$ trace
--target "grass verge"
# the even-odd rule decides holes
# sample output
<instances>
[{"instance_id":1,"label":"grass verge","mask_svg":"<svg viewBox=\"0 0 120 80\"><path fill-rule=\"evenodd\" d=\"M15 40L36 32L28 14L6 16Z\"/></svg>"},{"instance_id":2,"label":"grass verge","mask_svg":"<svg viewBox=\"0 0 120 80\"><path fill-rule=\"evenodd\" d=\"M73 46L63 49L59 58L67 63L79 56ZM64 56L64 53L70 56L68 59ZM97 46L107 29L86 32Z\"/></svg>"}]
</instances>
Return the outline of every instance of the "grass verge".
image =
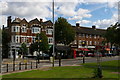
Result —
<instances>
[{"instance_id":1,"label":"grass verge","mask_svg":"<svg viewBox=\"0 0 120 80\"><path fill-rule=\"evenodd\" d=\"M52 68L54 67L52 67L48 69L44 70L42 69L27 71L26 72L14 73L6 75L1 76L4 78L6 78L2 80L5 80L7 78L18 78L22 80L22 78L57 78L57 79L62 78L69 78L68 80L71 78L90 78L93 77L93 73L94 69L98 66L97 65L96 63L86 63L81 65L84 65L82 66L72 66L56 67ZM108 80L112 80L110 79L115 78L115 80L119 78L119 74L116 72L119 72L118 68L120 67L118 64L118 61L116 60L112 61L102 62L101 64L102 66L103 78L111 78ZM15 80L17 79L13 79L11 80ZM32 79L34 80L36 79ZM82 79L78 79L80 80Z\"/></svg>"}]
</instances>

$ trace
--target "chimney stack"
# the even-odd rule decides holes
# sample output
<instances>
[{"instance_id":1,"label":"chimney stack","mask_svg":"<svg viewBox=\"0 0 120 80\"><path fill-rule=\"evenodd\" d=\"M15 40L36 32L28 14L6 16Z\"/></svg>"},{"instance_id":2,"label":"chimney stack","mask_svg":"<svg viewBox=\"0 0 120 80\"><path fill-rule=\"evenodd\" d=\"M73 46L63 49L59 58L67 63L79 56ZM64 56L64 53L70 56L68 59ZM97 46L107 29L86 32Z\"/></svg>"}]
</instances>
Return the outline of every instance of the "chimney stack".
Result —
<instances>
[{"instance_id":1,"label":"chimney stack","mask_svg":"<svg viewBox=\"0 0 120 80\"><path fill-rule=\"evenodd\" d=\"M96 26L94 25L91 27L94 29L96 29Z\"/></svg>"},{"instance_id":2,"label":"chimney stack","mask_svg":"<svg viewBox=\"0 0 120 80\"><path fill-rule=\"evenodd\" d=\"M7 27L11 27L11 16L8 16L7 23Z\"/></svg>"},{"instance_id":3,"label":"chimney stack","mask_svg":"<svg viewBox=\"0 0 120 80\"><path fill-rule=\"evenodd\" d=\"M76 27L80 27L79 23L76 23Z\"/></svg>"},{"instance_id":4,"label":"chimney stack","mask_svg":"<svg viewBox=\"0 0 120 80\"><path fill-rule=\"evenodd\" d=\"M43 22L43 19L40 18L40 22Z\"/></svg>"}]
</instances>

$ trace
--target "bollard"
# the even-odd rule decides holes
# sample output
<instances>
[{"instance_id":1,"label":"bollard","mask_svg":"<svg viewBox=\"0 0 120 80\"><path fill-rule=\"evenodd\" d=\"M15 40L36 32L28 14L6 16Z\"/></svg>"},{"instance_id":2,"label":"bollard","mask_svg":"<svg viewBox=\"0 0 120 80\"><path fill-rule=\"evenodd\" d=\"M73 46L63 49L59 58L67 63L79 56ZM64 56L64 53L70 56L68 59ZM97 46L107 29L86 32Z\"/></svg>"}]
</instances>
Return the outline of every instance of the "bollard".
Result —
<instances>
[{"instance_id":1,"label":"bollard","mask_svg":"<svg viewBox=\"0 0 120 80\"><path fill-rule=\"evenodd\" d=\"M8 62L7 64L7 73L8 71Z\"/></svg>"},{"instance_id":2,"label":"bollard","mask_svg":"<svg viewBox=\"0 0 120 80\"><path fill-rule=\"evenodd\" d=\"M36 69L37 67L37 60L36 62Z\"/></svg>"},{"instance_id":3,"label":"bollard","mask_svg":"<svg viewBox=\"0 0 120 80\"><path fill-rule=\"evenodd\" d=\"M21 70L21 61L19 64L19 70Z\"/></svg>"},{"instance_id":4,"label":"bollard","mask_svg":"<svg viewBox=\"0 0 120 80\"><path fill-rule=\"evenodd\" d=\"M27 63L25 63L25 71L27 68Z\"/></svg>"},{"instance_id":5,"label":"bollard","mask_svg":"<svg viewBox=\"0 0 120 80\"><path fill-rule=\"evenodd\" d=\"M15 71L15 63L13 63L13 71Z\"/></svg>"},{"instance_id":6,"label":"bollard","mask_svg":"<svg viewBox=\"0 0 120 80\"><path fill-rule=\"evenodd\" d=\"M31 70L32 68L32 61L31 63Z\"/></svg>"}]
</instances>

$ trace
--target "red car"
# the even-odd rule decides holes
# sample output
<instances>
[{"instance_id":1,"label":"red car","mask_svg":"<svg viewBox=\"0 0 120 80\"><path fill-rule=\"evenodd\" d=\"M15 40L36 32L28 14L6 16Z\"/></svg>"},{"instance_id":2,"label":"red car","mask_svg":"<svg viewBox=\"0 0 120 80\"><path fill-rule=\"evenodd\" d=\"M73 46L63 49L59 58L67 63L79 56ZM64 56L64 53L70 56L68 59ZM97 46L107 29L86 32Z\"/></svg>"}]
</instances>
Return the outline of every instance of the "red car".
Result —
<instances>
[{"instance_id":1,"label":"red car","mask_svg":"<svg viewBox=\"0 0 120 80\"><path fill-rule=\"evenodd\" d=\"M81 53L79 53L79 57L83 57L84 55Z\"/></svg>"}]
</instances>

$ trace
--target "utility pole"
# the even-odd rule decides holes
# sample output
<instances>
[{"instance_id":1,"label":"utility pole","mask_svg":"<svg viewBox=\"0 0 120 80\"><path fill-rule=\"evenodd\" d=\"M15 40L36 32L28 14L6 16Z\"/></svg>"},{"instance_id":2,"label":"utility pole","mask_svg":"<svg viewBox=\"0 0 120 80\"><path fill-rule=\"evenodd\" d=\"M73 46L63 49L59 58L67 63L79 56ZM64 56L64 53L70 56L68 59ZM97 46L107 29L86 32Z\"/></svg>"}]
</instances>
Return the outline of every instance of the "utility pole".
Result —
<instances>
[{"instance_id":1,"label":"utility pole","mask_svg":"<svg viewBox=\"0 0 120 80\"><path fill-rule=\"evenodd\" d=\"M52 66L54 67L55 54L55 32L54 19L54 0L53 1L52 5L53 9L53 55L52 53L53 57L53 61Z\"/></svg>"}]
</instances>

